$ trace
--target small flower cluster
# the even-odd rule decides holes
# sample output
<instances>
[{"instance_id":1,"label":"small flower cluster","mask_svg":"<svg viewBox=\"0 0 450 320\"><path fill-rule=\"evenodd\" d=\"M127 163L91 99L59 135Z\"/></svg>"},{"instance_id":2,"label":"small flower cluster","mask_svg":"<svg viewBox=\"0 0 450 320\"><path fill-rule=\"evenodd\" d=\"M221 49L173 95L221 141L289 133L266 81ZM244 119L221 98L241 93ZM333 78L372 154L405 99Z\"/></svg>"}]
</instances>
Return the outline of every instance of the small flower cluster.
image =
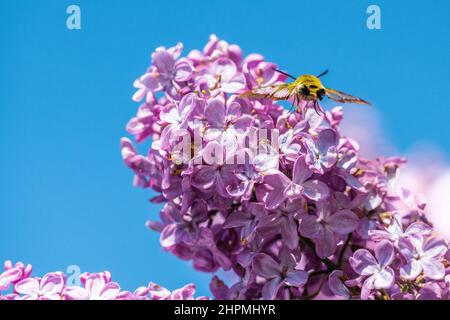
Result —
<instances>
[{"instance_id":1,"label":"small flower cluster","mask_svg":"<svg viewBox=\"0 0 450 320\"><path fill-rule=\"evenodd\" d=\"M127 291L122 291L118 283L112 281L111 274L107 271L99 273L82 273L79 278L81 286L69 286L66 282L66 275L61 271L48 273L42 277L31 277L32 267L19 262L14 265L9 261L6 261L4 265L4 272L0 274L0 300L193 300L195 292L195 284L189 284L172 292L151 282L147 287L140 287L133 292ZM209 299L205 297L200 297L196 299ZM2 294L2 291L10 293Z\"/></svg>"},{"instance_id":2,"label":"small flower cluster","mask_svg":"<svg viewBox=\"0 0 450 320\"><path fill-rule=\"evenodd\" d=\"M194 50L181 59L182 44L170 48L159 47L152 55L152 62L145 74L135 81L136 93L132 98L141 104L136 116L129 121L126 129L139 142L152 139L151 148L143 155L139 154L131 141L124 137L121 143L124 162L134 173L134 184L143 188L150 188L160 193L151 201L164 204L158 221L147 222L150 228L159 232L161 245L181 259L192 260L194 268L201 271L232 270L240 280L229 287L215 275L210 285L214 297L222 299L302 299L343 297L349 299L444 299L449 297L450 277L448 243L432 235L432 228L424 214L425 203L421 198L396 185L397 170L406 162L401 158L367 160L359 157L357 141L339 134L339 126L343 116L342 108L316 112L307 102L302 103L293 114L271 100L242 98L241 93L256 87L276 84L285 80L284 76L274 71L275 64L268 62L258 53L243 57L239 47L218 39L213 35L202 51Z\"/></svg>"}]
</instances>

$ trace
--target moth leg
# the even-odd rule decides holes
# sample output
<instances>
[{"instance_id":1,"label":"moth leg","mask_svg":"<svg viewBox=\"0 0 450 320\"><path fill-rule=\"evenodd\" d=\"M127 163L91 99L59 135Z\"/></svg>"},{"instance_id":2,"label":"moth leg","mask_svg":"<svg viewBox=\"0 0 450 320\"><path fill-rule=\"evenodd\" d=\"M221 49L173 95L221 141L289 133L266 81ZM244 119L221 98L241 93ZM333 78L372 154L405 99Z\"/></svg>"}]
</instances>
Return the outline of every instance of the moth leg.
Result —
<instances>
[{"instance_id":1,"label":"moth leg","mask_svg":"<svg viewBox=\"0 0 450 320\"><path fill-rule=\"evenodd\" d=\"M295 95L292 101L291 106L289 110L289 113L291 113L293 109L294 105L296 105L296 100L297 96Z\"/></svg>"},{"instance_id":2,"label":"moth leg","mask_svg":"<svg viewBox=\"0 0 450 320\"><path fill-rule=\"evenodd\" d=\"M318 102L317 100L314 100L313 106L314 104L314 109L317 114L318 115L320 116L321 115L319 111L319 107Z\"/></svg>"},{"instance_id":3,"label":"moth leg","mask_svg":"<svg viewBox=\"0 0 450 320\"><path fill-rule=\"evenodd\" d=\"M299 109L302 99L301 101L301 97L298 93L296 96L296 108L297 112L301 113L302 109L301 111L300 108Z\"/></svg>"}]
</instances>

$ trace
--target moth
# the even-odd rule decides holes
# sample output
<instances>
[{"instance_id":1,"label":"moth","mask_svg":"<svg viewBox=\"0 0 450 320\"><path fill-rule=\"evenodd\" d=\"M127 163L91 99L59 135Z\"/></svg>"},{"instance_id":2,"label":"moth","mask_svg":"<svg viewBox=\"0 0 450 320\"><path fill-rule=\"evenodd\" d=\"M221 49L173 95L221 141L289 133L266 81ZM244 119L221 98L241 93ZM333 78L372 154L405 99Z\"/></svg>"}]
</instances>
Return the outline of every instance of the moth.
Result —
<instances>
[{"instance_id":1,"label":"moth","mask_svg":"<svg viewBox=\"0 0 450 320\"><path fill-rule=\"evenodd\" d=\"M315 110L317 111L319 107L318 101L322 100L325 96L335 101L342 103L352 103L370 105L370 103L358 97L333 89L325 87L319 78L328 73L328 69L317 76L311 75L302 75L297 78L285 72L275 69L274 70L294 80L292 83L284 83L258 87L240 94L242 97L253 98L265 98L273 100L288 100L292 101L292 106L297 106L303 101L312 101Z\"/></svg>"}]
</instances>

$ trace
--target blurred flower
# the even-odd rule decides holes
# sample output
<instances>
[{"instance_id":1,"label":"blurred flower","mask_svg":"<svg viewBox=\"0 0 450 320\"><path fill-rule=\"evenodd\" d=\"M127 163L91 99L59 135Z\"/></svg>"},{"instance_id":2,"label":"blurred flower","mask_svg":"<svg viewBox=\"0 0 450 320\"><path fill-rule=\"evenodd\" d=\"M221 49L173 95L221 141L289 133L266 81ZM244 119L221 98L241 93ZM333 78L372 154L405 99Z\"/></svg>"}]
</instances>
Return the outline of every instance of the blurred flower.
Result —
<instances>
[{"instance_id":1,"label":"blurred flower","mask_svg":"<svg viewBox=\"0 0 450 320\"><path fill-rule=\"evenodd\" d=\"M10 261L5 261L6 271L0 275L0 283L15 283L13 293L4 293L0 292L0 301L3 300L178 300L209 299L205 297L194 298L195 290L195 284L189 284L172 292L152 282L145 287L140 287L132 293L128 291L120 291L120 287L118 283L111 281L111 275L108 271L97 273L84 273L80 275L80 279L82 286L66 286L66 275L60 271L48 273L41 278L37 277L31 277L31 265L25 267L22 263L18 263L13 267ZM8 290L5 284L0 290L4 291Z\"/></svg>"}]
</instances>

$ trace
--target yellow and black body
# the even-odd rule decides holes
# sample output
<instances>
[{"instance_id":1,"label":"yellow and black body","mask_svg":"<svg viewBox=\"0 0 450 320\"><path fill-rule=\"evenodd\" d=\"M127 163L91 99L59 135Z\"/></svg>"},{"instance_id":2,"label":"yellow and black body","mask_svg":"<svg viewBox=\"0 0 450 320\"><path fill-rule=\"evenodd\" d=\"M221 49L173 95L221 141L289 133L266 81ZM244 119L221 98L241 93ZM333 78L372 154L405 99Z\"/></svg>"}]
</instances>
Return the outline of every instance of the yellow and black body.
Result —
<instances>
[{"instance_id":1,"label":"yellow and black body","mask_svg":"<svg viewBox=\"0 0 450 320\"><path fill-rule=\"evenodd\" d=\"M302 75L296 78L282 71L276 70L276 71L296 80L290 83L273 84L273 85L258 87L243 93L241 96L249 98L266 98L274 100L292 100L293 105L297 105L298 106L301 101L314 101L314 107L317 111L317 102L325 96L335 101L343 103L352 103L370 105L370 103L362 99L337 90L328 88L323 85L319 77L327 73L327 71L318 76L310 75Z\"/></svg>"}]
</instances>

